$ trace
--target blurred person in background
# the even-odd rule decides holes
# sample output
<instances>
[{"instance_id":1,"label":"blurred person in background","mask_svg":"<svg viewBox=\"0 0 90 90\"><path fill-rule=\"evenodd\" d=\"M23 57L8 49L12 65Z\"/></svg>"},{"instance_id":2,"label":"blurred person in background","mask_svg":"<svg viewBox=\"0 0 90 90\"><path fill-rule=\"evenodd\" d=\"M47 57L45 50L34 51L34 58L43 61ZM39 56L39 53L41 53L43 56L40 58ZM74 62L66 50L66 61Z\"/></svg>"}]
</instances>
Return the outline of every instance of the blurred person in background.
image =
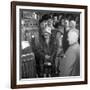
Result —
<instances>
[{"instance_id":1,"label":"blurred person in background","mask_svg":"<svg viewBox=\"0 0 90 90\"><path fill-rule=\"evenodd\" d=\"M53 23L53 19L52 18L48 18L47 22L48 20L48 26L51 27L52 31L54 28Z\"/></svg>"},{"instance_id":2,"label":"blurred person in background","mask_svg":"<svg viewBox=\"0 0 90 90\"><path fill-rule=\"evenodd\" d=\"M59 16L55 15L53 17L53 24L54 28L57 28L58 27L59 19L58 21L58 17Z\"/></svg>"},{"instance_id":3,"label":"blurred person in background","mask_svg":"<svg viewBox=\"0 0 90 90\"><path fill-rule=\"evenodd\" d=\"M69 46L67 39L67 36L70 29L69 22L69 20L67 19L65 19L64 24L64 29L63 42L63 47L64 53L65 53Z\"/></svg>"}]
</instances>

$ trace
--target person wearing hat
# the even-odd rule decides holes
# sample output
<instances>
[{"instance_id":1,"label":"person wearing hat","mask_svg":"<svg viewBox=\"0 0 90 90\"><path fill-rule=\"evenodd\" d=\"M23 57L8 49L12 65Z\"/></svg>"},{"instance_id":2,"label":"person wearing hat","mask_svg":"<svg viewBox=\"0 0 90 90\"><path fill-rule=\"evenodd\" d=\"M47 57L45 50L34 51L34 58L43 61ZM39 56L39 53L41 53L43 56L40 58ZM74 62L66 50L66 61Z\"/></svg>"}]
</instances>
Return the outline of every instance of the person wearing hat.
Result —
<instances>
[{"instance_id":1,"label":"person wearing hat","mask_svg":"<svg viewBox=\"0 0 90 90\"><path fill-rule=\"evenodd\" d=\"M65 53L65 55L64 55L62 60L60 62L60 68L59 66L60 72L60 77L69 76L80 76L80 46L78 42L79 34L76 30L70 30L68 33L68 40L67 38L68 41L70 46L69 47Z\"/></svg>"},{"instance_id":2,"label":"person wearing hat","mask_svg":"<svg viewBox=\"0 0 90 90\"><path fill-rule=\"evenodd\" d=\"M33 50L35 54L35 57L37 65L37 76L40 77L50 77L54 76L55 69L54 71L55 67L55 60L57 49L56 42L55 42L51 32L51 27L46 26L42 31L42 35L40 32L40 37L39 40L40 42L37 48L33 42Z\"/></svg>"},{"instance_id":3,"label":"person wearing hat","mask_svg":"<svg viewBox=\"0 0 90 90\"><path fill-rule=\"evenodd\" d=\"M57 52L55 62L55 72L56 76L60 76L59 75L60 70L59 72L60 61L62 60L62 57L64 53L62 45L63 35L62 28L61 30L57 30L56 38L57 44Z\"/></svg>"},{"instance_id":4,"label":"person wearing hat","mask_svg":"<svg viewBox=\"0 0 90 90\"><path fill-rule=\"evenodd\" d=\"M45 37L48 38L47 43L49 42L49 39L51 35L51 28L47 27L48 26L47 23L46 17L44 17L38 22L40 22L40 26L39 35L39 43L37 43L39 44L35 43L35 39L33 38L32 42L31 40L32 45L32 49L35 55L36 65L36 69L37 75L35 76L39 77L43 77L43 64L45 57L44 51L43 50L43 46L46 39L45 38ZM46 55L46 57L47 57L47 56Z\"/></svg>"},{"instance_id":5,"label":"person wearing hat","mask_svg":"<svg viewBox=\"0 0 90 90\"><path fill-rule=\"evenodd\" d=\"M52 18L48 18L47 22L48 20L48 26L51 27L52 31L53 30L55 29L53 25L53 19Z\"/></svg>"},{"instance_id":6,"label":"person wearing hat","mask_svg":"<svg viewBox=\"0 0 90 90\"><path fill-rule=\"evenodd\" d=\"M54 76L55 62L56 53L57 49L56 50L57 47L55 42L52 36L51 31L51 27L48 27L48 26L44 29L43 34L44 38L43 39L44 43L43 41L43 49L45 57L44 60L44 71L43 69L44 73L44 77L49 77Z\"/></svg>"}]
</instances>

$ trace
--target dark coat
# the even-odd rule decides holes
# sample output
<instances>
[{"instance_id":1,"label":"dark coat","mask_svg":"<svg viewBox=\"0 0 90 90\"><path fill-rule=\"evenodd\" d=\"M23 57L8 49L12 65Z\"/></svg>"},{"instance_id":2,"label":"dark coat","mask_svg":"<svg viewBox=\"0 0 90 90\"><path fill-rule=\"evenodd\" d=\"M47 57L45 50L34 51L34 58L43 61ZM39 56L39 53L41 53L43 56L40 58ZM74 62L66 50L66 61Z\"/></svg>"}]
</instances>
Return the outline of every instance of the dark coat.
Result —
<instances>
[{"instance_id":1,"label":"dark coat","mask_svg":"<svg viewBox=\"0 0 90 90\"><path fill-rule=\"evenodd\" d=\"M56 42L55 42L53 37L51 35L50 41L48 45L46 44L43 36L40 36L38 45L36 47L34 40L33 40L32 44L33 42L32 46L34 47L32 47L34 52L36 61L37 67L38 72L36 73L40 73L38 74L43 73L43 67L45 60L45 55L49 55L50 57L49 61L53 64L54 67L56 55L57 49ZM53 71L54 71L54 70L53 69Z\"/></svg>"},{"instance_id":2,"label":"dark coat","mask_svg":"<svg viewBox=\"0 0 90 90\"><path fill-rule=\"evenodd\" d=\"M80 74L80 48L78 43L74 43L76 44L71 45L68 49L65 54L65 57L60 61L60 65L59 70L60 68L60 76L79 76Z\"/></svg>"}]
</instances>

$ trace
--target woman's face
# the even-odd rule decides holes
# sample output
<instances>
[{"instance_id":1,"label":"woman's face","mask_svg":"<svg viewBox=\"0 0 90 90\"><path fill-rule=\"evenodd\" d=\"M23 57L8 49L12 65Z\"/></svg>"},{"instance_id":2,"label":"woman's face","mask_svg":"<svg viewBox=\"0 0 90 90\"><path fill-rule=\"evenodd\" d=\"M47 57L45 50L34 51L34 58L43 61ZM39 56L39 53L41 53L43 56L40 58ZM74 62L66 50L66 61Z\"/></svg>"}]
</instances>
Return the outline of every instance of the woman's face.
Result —
<instances>
[{"instance_id":1,"label":"woman's face","mask_svg":"<svg viewBox=\"0 0 90 90\"><path fill-rule=\"evenodd\" d=\"M47 21L43 21L40 25L40 28L43 30L47 25Z\"/></svg>"}]
</instances>

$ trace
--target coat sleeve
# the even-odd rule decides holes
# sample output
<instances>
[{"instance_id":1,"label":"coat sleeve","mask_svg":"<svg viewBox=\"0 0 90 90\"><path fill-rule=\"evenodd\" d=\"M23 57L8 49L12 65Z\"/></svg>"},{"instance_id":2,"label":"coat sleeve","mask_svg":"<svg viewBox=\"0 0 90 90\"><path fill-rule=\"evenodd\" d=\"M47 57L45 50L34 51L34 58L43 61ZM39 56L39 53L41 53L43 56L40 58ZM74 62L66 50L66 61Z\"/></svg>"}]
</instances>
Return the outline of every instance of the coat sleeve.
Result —
<instances>
[{"instance_id":1,"label":"coat sleeve","mask_svg":"<svg viewBox=\"0 0 90 90\"><path fill-rule=\"evenodd\" d=\"M75 62L76 58L75 52L70 51L70 52L67 53L66 57L64 57L60 63L60 69L59 67L60 71L60 76L72 76L72 71L74 67L73 66Z\"/></svg>"}]
</instances>

